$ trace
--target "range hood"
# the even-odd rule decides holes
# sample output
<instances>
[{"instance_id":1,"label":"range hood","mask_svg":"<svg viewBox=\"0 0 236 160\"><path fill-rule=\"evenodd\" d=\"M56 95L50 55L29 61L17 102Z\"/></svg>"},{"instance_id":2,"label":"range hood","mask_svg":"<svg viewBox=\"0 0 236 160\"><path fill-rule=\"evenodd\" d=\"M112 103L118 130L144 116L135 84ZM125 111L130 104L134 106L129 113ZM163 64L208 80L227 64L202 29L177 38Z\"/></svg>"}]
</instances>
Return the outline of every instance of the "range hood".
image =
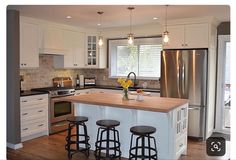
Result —
<instances>
[{"instance_id":1,"label":"range hood","mask_svg":"<svg viewBox=\"0 0 236 160\"><path fill-rule=\"evenodd\" d=\"M39 50L39 54L44 54L59 55L64 55L66 52L66 50L61 49L47 48L40 48Z\"/></svg>"}]
</instances>

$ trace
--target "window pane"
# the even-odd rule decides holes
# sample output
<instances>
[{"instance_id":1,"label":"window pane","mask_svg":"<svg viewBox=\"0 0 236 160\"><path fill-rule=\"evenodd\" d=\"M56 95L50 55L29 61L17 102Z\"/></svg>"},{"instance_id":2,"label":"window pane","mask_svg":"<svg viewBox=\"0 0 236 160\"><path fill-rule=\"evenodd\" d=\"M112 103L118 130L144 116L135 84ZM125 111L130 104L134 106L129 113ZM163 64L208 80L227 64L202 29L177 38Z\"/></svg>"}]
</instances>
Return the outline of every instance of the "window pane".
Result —
<instances>
[{"instance_id":1,"label":"window pane","mask_svg":"<svg viewBox=\"0 0 236 160\"><path fill-rule=\"evenodd\" d=\"M144 77L160 77L160 55L161 49L162 51L161 45L140 45L139 58L139 76Z\"/></svg>"},{"instance_id":2,"label":"window pane","mask_svg":"<svg viewBox=\"0 0 236 160\"><path fill-rule=\"evenodd\" d=\"M138 55L137 46L117 46L117 76L127 76L129 72L133 71L133 72L137 73L138 71Z\"/></svg>"}]
</instances>

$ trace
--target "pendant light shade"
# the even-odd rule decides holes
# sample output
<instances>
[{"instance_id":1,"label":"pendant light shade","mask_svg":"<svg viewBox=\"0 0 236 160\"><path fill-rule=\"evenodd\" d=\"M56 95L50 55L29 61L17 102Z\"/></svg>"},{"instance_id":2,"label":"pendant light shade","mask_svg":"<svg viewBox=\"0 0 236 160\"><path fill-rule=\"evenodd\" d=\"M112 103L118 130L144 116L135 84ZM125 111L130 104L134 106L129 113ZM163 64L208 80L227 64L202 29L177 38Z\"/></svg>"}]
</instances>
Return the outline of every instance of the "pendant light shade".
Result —
<instances>
[{"instance_id":1,"label":"pendant light shade","mask_svg":"<svg viewBox=\"0 0 236 160\"><path fill-rule=\"evenodd\" d=\"M99 15L99 21L98 26L100 26L99 29L99 33L98 44L100 48L103 44L103 37L101 35L101 30L102 26L101 28L102 24L102 14L105 12L100 11L96 13L100 14Z\"/></svg>"},{"instance_id":2,"label":"pendant light shade","mask_svg":"<svg viewBox=\"0 0 236 160\"><path fill-rule=\"evenodd\" d=\"M130 11L130 33L129 33L127 38L128 40L128 45L133 45L134 41L134 34L132 32L132 10L134 10L134 7L130 7L126 8Z\"/></svg>"},{"instance_id":3,"label":"pendant light shade","mask_svg":"<svg viewBox=\"0 0 236 160\"><path fill-rule=\"evenodd\" d=\"M98 43L99 46L101 47L103 44L103 40L102 36L99 36Z\"/></svg>"},{"instance_id":4,"label":"pendant light shade","mask_svg":"<svg viewBox=\"0 0 236 160\"><path fill-rule=\"evenodd\" d=\"M165 31L163 33L163 44L166 45L169 43L169 32L167 30L167 9L168 5L166 5L165 14Z\"/></svg>"}]
</instances>

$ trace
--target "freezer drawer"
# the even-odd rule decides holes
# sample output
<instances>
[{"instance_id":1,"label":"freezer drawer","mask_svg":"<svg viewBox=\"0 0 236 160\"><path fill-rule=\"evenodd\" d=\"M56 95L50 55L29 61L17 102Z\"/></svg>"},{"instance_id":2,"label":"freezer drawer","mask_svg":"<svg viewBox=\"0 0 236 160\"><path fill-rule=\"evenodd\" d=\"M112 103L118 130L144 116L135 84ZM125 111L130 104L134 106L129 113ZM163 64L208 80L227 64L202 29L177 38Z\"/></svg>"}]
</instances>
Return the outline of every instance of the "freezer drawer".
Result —
<instances>
[{"instance_id":1,"label":"freezer drawer","mask_svg":"<svg viewBox=\"0 0 236 160\"><path fill-rule=\"evenodd\" d=\"M205 126L205 107L195 106L189 106L188 115L188 136L193 137L200 138L204 138Z\"/></svg>"}]
</instances>

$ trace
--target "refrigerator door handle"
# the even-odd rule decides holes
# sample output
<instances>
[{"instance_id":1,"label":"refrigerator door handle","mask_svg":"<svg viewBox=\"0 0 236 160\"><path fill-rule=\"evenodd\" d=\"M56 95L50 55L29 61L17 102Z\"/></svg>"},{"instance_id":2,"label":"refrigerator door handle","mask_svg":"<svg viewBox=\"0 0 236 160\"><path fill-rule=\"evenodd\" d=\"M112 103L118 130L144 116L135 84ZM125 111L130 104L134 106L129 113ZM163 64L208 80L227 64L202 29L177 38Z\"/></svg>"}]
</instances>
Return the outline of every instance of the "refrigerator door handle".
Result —
<instances>
[{"instance_id":1,"label":"refrigerator door handle","mask_svg":"<svg viewBox=\"0 0 236 160\"><path fill-rule=\"evenodd\" d=\"M200 110L200 108L198 107L190 107L187 109L192 110Z\"/></svg>"},{"instance_id":2,"label":"refrigerator door handle","mask_svg":"<svg viewBox=\"0 0 236 160\"><path fill-rule=\"evenodd\" d=\"M185 64L183 61L182 70L182 94L184 97L185 93Z\"/></svg>"},{"instance_id":3,"label":"refrigerator door handle","mask_svg":"<svg viewBox=\"0 0 236 160\"><path fill-rule=\"evenodd\" d=\"M178 60L178 65L177 74L177 78L178 92L178 97L181 98L182 97L181 93L182 94L180 91L181 87L181 78L180 80L181 76L180 69L181 71L180 67L181 69L181 62L182 61Z\"/></svg>"}]
</instances>

